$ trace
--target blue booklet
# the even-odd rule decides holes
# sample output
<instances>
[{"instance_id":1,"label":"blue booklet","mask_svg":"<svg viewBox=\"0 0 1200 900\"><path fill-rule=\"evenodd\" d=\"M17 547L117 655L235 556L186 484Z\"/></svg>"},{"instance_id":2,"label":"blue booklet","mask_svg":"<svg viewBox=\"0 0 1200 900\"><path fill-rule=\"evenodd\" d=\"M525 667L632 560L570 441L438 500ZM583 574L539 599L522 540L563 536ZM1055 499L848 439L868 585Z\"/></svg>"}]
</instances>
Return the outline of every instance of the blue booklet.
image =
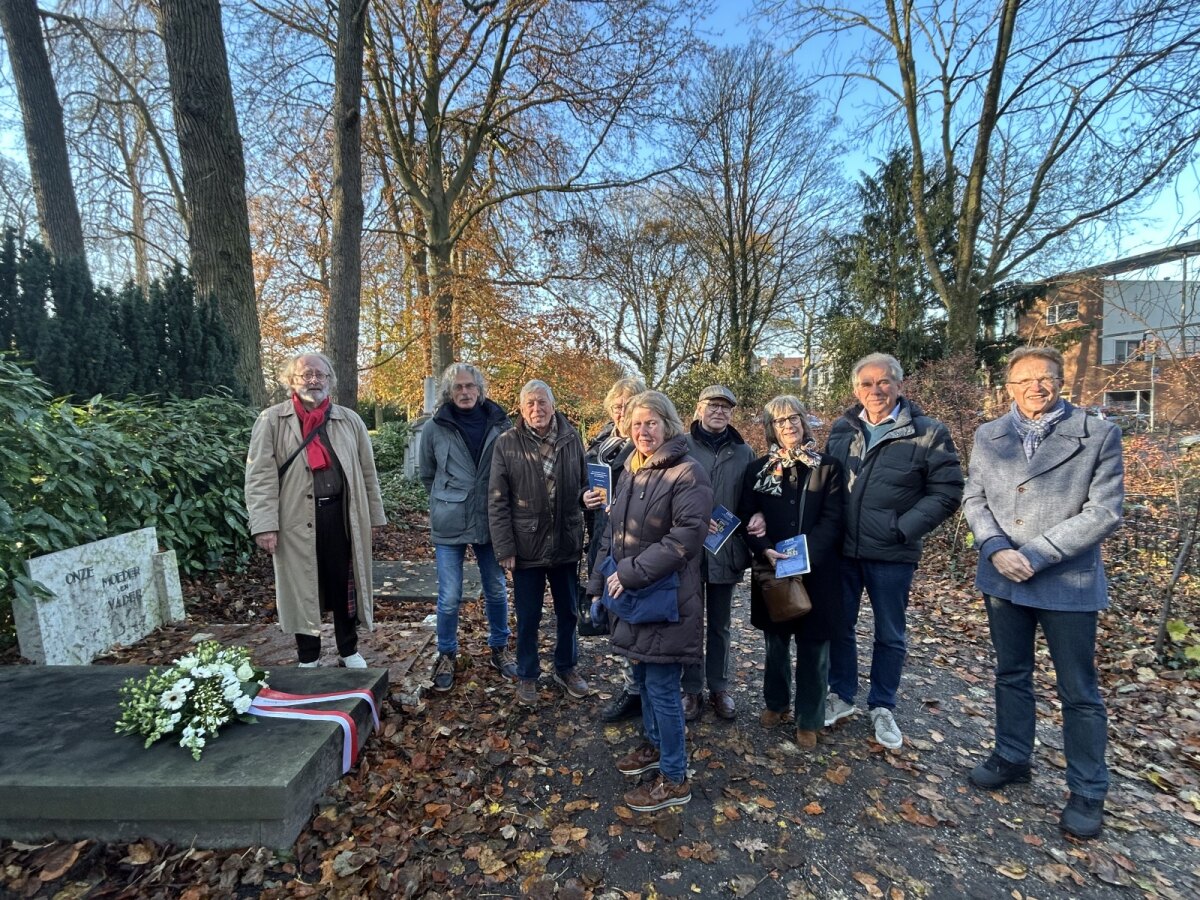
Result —
<instances>
[{"instance_id":1,"label":"blue booklet","mask_svg":"<svg viewBox=\"0 0 1200 900\"><path fill-rule=\"evenodd\" d=\"M782 578L805 574L810 571L810 563L805 535L801 534L780 542L773 548L779 553L784 555L785 559L775 561L775 577Z\"/></svg>"},{"instance_id":2,"label":"blue booklet","mask_svg":"<svg viewBox=\"0 0 1200 900\"><path fill-rule=\"evenodd\" d=\"M604 504L607 508L611 501L612 473L611 469L608 465L601 463L587 463L589 489L600 492L604 495Z\"/></svg>"},{"instance_id":3,"label":"blue booklet","mask_svg":"<svg viewBox=\"0 0 1200 900\"><path fill-rule=\"evenodd\" d=\"M711 519L717 523L717 531L709 533L705 539L704 545L711 553L716 554L734 534L740 524L741 520L722 505L718 505L711 513Z\"/></svg>"}]
</instances>

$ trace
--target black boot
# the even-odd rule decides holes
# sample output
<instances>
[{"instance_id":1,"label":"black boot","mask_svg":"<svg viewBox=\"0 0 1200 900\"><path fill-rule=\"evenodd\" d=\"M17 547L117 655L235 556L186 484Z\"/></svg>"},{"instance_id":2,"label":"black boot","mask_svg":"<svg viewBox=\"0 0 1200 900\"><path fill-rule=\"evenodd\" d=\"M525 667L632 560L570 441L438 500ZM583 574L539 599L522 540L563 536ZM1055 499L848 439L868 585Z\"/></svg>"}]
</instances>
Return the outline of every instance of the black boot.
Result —
<instances>
[{"instance_id":1,"label":"black boot","mask_svg":"<svg viewBox=\"0 0 1200 900\"><path fill-rule=\"evenodd\" d=\"M602 712L600 717L603 722L614 722L641 716L642 710L640 695L631 694L623 689Z\"/></svg>"}]
</instances>

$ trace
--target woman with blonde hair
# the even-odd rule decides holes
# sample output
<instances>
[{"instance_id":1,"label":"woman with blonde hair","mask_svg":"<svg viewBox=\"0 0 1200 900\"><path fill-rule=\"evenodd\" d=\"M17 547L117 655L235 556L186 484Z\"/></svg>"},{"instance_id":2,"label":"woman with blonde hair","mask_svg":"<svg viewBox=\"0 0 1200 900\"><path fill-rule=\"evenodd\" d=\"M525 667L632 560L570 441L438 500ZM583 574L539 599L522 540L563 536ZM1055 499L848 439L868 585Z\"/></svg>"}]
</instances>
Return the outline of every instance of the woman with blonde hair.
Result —
<instances>
[{"instance_id":1,"label":"woman with blonde hair","mask_svg":"<svg viewBox=\"0 0 1200 900\"><path fill-rule=\"evenodd\" d=\"M634 396L626 407L634 450L624 463L625 471L611 505L609 526L601 538L598 564L589 578L588 594L604 597L609 610L611 640L616 651L638 663L635 668L641 689L644 743L617 762L622 774L637 775L657 769L658 777L625 794L624 803L634 811L647 812L690 802L681 684L683 664L702 660L702 610L700 560L712 510L712 491L705 469L689 455L683 425L670 399L654 390ZM645 612L651 593L663 602L654 615Z\"/></svg>"},{"instance_id":2,"label":"woman with blonde hair","mask_svg":"<svg viewBox=\"0 0 1200 900\"><path fill-rule=\"evenodd\" d=\"M601 463L609 466L612 473L611 488L614 492L624 471L624 462L634 449L628 430L628 418L625 414L627 403L632 397L645 391L645 385L640 379L625 376L614 383L605 397L604 407L611 419L589 444L585 455L587 463ZM612 722L641 716L640 689L631 664L626 657L620 657L623 680L622 689L602 711L600 717L602 721ZM601 537L608 525L608 504L611 499L590 489L584 493L585 521L588 530L587 559L587 572L591 572L596 563Z\"/></svg>"}]
</instances>

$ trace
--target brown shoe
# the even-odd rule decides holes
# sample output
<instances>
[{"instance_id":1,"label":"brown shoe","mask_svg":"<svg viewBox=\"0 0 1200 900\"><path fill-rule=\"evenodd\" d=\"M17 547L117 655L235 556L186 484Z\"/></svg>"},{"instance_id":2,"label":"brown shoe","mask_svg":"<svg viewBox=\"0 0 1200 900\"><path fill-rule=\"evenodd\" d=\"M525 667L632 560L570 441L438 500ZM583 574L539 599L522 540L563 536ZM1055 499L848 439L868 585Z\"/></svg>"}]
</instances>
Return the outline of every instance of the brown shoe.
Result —
<instances>
[{"instance_id":1,"label":"brown shoe","mask_svg":"<svg viewBox=\"0 0 1200 900\"><path fill-rule=\"evenodd\" d=\"M686 779L680 784L673 783L660 774L654 781L644 783L624 795L625 805L636 812L651 812L673 806L687 805L691 798L690 784Z\"/></svg>"},{"instance_id":2,"label":"brown shoe","mask_svg":"<svg viewBox=\"0 0 1200 900\"><path fill-rule=\"evenodd\" d=\"M701 694L684 693L682 697L682 707L685 721L689 722L694 721L700 717L703 707Z\"/></svg>"},{"instance_id":3,"label":"brown shoe","mask_svg":"<svg viewBox=\"0 0 1200 900\"><path fill-rule=\"evenodd\" d=\"M736 716L736 707L732 695L727 691L715 691L711 693L710 698L714 711L718 718L725 720L733 720Z\"/></svg>"},{"instance_id":4,"label":"brown shoe","mask_svg":"<svg viewBox=\"0 0 1200 900\"><path fill-rule=\"evenodd\" d=\"M520 679L516 688L516 698L519 703L526 706L537 706L539 699L539 694L536 680Z\"/></svg>"},{"instance_id":5,"label":"brown shoe","mask_svg":"<svg viewBox=\"0 0 1200 900\"><path fill-rule=\"evenodd\" d=\"M622 774L633 776L658 768L660 763L660 751L648 743L644 743L630 753L618 760L617 767Z\"/></svg>"},{"instance_id":6,"label":"brown shoe","mask_svg":"<svg viewBox=\"0 0 1200 900\"><path fill-rule=\"evenodd\" d=\"M555 672L553 680L562 687L567 694L574 699L584 699L590 694L590 688L586 681L574 669L566 672Z\"/></svg>"},{"instance_id":7,"label":"brown shoe","mask_svg":"<svg viewBox=\"0 0 1200 900\"><path fill-rule=\"evenodd\" d=\"M794 715L791 710L780 712L767 708L760 715L759 721L762 726L767 728L771 728L794 721Z\"/></svg>"},{"instance_id":8,"label":"brown shoe","mask_svg":"<svg viewBox=\"0 0 1200 900\"><path fill-rule=\"evenodd\" d=\"M797 729L795 736L795 740L798 747L805 750L809 750L816 747L818 741L817 732L813 730Z\"/></svg>"}]
</instances>

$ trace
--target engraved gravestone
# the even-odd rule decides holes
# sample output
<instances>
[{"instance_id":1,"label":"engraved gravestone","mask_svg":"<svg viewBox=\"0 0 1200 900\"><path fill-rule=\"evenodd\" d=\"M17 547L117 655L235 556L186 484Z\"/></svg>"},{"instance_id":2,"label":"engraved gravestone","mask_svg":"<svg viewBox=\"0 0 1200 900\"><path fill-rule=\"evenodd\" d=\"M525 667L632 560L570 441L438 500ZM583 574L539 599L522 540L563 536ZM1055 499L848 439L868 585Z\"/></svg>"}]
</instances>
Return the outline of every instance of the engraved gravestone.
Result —
<instances>
[{"instance_id":1,"label":"engraved gravestone","mask_svg":"<svg viewBox=\"0 0 1200 900\"><path fill-rule=\"evenodd\" d=\"M28 575L50 591L50 596L32 600L16 600L13 608L21 655L37 663L52 665L78 665L90 663L95 656L116 644L133 644L165 622L182 620L185 616L174 550L159 553L156 531L151 527L27 560Z\"/></svg>"}]
</instances>

